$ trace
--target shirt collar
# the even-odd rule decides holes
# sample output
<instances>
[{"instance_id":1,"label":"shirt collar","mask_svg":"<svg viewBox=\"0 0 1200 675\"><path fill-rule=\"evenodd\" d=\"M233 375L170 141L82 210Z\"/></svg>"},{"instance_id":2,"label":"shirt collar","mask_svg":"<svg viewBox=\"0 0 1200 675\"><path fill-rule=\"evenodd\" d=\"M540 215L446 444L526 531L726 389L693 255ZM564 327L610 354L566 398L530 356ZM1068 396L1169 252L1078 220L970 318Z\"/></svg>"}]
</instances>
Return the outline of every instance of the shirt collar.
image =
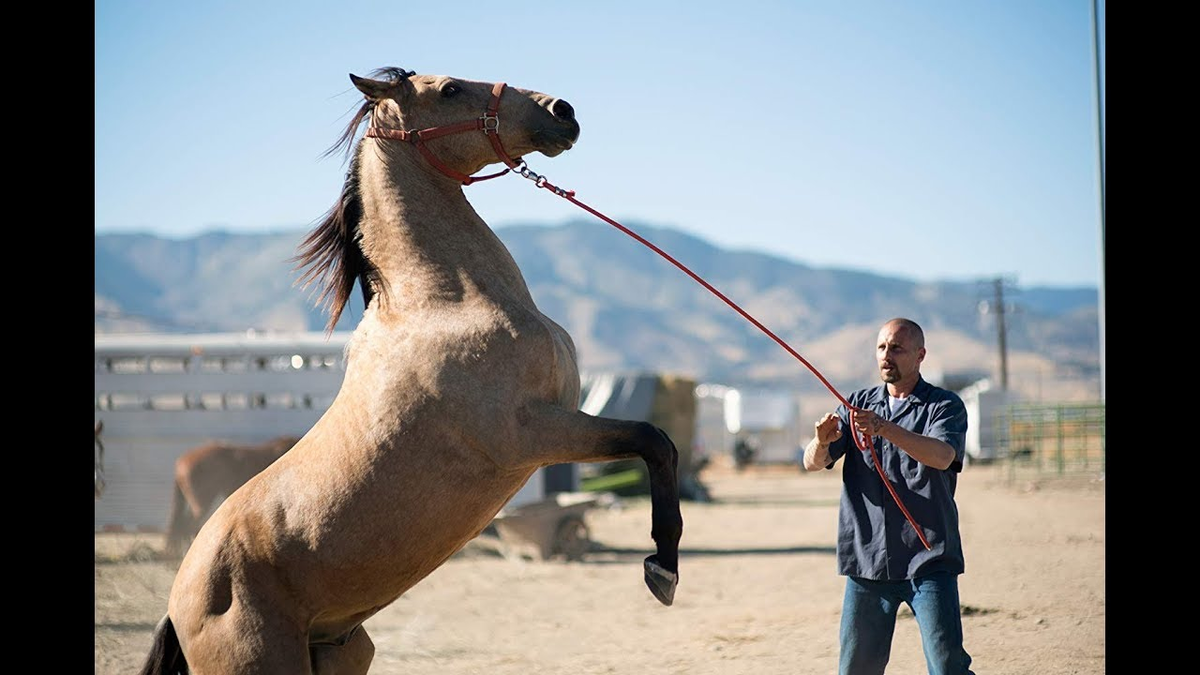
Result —
<instances>
[{"instance_id":1,"label":"shirt collar","mask_svg":"<svg viewBox=\"0 0 1200 675\"><path fill-rule=\"evenodd\" d=\"M932 387L928 382L924 380L923 376L919 376L918 382L911 393L904 400L908 403L914 405L922 403L924 399L928 397L928 393ZM886 406L888 402L888 394L886 382L873 389L868 399L868 403L873 405Z\"/></svg>"}]
</instances>

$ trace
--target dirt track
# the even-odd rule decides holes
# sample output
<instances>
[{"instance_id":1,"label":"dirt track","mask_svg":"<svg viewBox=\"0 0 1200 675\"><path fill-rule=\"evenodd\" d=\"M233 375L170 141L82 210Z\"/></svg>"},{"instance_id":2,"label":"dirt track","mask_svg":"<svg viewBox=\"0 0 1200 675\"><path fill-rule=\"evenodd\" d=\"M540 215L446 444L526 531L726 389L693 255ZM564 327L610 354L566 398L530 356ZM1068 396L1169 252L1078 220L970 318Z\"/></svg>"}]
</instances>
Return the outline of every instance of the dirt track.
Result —
<instances>
[{"instance_id":1,"label":"dirt track","mask_svg":"<svg viewBox=\"0 0 1200 675\"><path fill-rule=\"evenodd\" d=\"M844 580L835 574L833 550L840 467L830 472L806 475L795 468L756 468L742 474L715 468L701 476L715 500L711 503L685 503L680 582L674 607L659 606L642 584L641 559L651 551L648 500L622 499L622 508L590 510L586 517L594 550L581 562L535 562L496 553L504 547L482 537L364 625L377 646L372 673L514 675L561 672L607 674L828 674L836 672L837 629ZM1076 675L1105 672L1105 483L1095 477L1078 479L1026 478L1009 483L1001 467L972 465L961 476L958 496L968 568L960 583L967 648L980 675ZM140 666L153 627L164 611L175 566L154 560L162 540L153 536L96 534L95 661L97 675L126 675ZM923 675L925 671L915 620L901 613L892 650L890 675Z\"/></svg>"}]
</instances>

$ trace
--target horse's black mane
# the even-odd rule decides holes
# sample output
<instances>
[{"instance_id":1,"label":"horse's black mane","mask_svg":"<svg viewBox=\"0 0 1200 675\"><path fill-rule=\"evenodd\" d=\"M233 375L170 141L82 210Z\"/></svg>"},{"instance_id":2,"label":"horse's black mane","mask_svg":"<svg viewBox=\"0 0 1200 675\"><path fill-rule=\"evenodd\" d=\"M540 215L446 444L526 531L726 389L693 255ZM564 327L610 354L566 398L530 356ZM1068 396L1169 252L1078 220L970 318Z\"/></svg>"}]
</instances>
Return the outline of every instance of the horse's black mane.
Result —
<instances>
[{"instance_id":1,"label":"horse's black mane","mask_svg":"<svg viewBox=\"0 0 1200 675\"><path fill-rule=\"evenodd\" d=\"M359 243L359 226L362 215L362 207L359 183L359 162L357 153L351 154L352 143L358 129L374 108L375 102L368 99L363 102L338 139L324 154L330 155L341 146L352 158L342 190L337 201L302 243L297 254L290 261L297 263L295 270L304 270L296 283L304 288L319 280L323 287L315 303L325 306L330 315L326 328L327 333L333 331L345 306L349 300L355 281L359 282L365 306L369 304L375 292L373 281L378 280L378 271L363 256ZM396 83L415 74L402 68L384 67L371 72L371 77Z\"/></svg>"},{"instance_id":2,"label":"horse's black mane","mask_svg":"<svg viewBox=\"0 0 1200 675\"><path fill-rule=\"evenodd\" d=\"M374 293L368 279L376 271L365 259L359 246L359 226L362 215L362 205L359 187L359 163L357 153L352 159L342 191L337 201L299 247L299 252L290 260L297 263L295 270L306 268L295 283L305 289L318 279L323 287L315 303L330 312L325 332L332 332L349 298L356 280L360 282L365 307L369 303Z\"/></svg>"}]
</instances>

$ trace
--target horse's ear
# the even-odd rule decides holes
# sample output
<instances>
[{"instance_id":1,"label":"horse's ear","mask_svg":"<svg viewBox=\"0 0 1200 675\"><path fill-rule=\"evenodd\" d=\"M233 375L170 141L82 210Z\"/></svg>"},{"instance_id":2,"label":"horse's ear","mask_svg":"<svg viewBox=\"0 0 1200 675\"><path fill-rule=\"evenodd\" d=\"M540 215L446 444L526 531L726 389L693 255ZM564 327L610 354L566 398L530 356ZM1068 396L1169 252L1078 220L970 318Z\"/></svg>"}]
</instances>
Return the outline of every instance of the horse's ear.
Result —
<instances>
[{"instance_id":1,"label":"horse's ear","mask_svg":"<svg viewBox=\"0 0 1200 675\"><path fill-rule=\"evenodd\" d=\"M405 80L398 82L390 82L361 77L355 75L350 72L349 77L354 85L368 100L377 101L386 98L394 97L397 93Z\"/></svg>"}]
</instances>

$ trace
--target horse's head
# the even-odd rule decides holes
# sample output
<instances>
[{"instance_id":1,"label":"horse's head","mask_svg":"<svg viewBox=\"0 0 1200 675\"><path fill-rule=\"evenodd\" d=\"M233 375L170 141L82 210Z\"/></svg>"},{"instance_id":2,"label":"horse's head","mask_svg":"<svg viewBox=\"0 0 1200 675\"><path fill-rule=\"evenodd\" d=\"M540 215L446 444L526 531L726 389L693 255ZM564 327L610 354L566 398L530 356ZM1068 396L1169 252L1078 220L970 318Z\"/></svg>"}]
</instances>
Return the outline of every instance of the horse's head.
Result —
<instances>
[{"instance_id":1,"label":"horse's head","mask_svg":"<svg viewBox=\"0 0 1200 675\"><path fill-rule=\"evenodd\" d=\"M104 470L103 464L104 446L101 438L101 434L103 430L103 424L102 420L95 421L95 469L94 473L95 485L95 498L100 499L105 487L105 482L103 474Z\"/></svg>"},{"instance_id":2,"label":"horse's head","mask_svg":"<svg viewBox=\"0 0 1200 675\"><path fill-rule=\"evenodd\" d=\"M486 82L434 75L420 75L389 67L372 74L379 79L350 76L352 82L365 97L370 110L372 128L406 132L404 140L417 142L406 135L419 132L419 139L442 164L456 172L469 175L490 164L505 161L500 152L515 162L528 153L537 152L553 157L572 147L581 132L572 107L566 101L539 92ZM501 147L497 147L490 136L497 136Z\"/></svg>"},{"instance_id":3,"label":"horse's head","mask_svg":"<svg viewBox=\"0 0 1200 675\"><path fill-rule=\"evenodd\" d=\"M498 176L511 169L529 171L520 164L522 156L535 151L553 157L572 147L581 132L572 107L562 99L500 83L490 83L443 76L422 75L396 68L383 68L366 78L350 74L351 81L366 99L327 154L343 146L349 155L356 147L342 192L336 203L302 243L293 260L302 272L296 283L303 287L322 279L324 287L316 301L329 309L328 332L332 331L348 301L355 282L359 282L365 304L370 304L380 282L377 267L364 256L359 240L363 211L361 161L368 150L391 158L408 157L463 185ZM494 163L505 163L509 168L485 177L470 175ZM358 129L364 121L369 122L364 137L354 144ZM529 179L537 174L523 173Z\"/></svg>"}]
</instances>

